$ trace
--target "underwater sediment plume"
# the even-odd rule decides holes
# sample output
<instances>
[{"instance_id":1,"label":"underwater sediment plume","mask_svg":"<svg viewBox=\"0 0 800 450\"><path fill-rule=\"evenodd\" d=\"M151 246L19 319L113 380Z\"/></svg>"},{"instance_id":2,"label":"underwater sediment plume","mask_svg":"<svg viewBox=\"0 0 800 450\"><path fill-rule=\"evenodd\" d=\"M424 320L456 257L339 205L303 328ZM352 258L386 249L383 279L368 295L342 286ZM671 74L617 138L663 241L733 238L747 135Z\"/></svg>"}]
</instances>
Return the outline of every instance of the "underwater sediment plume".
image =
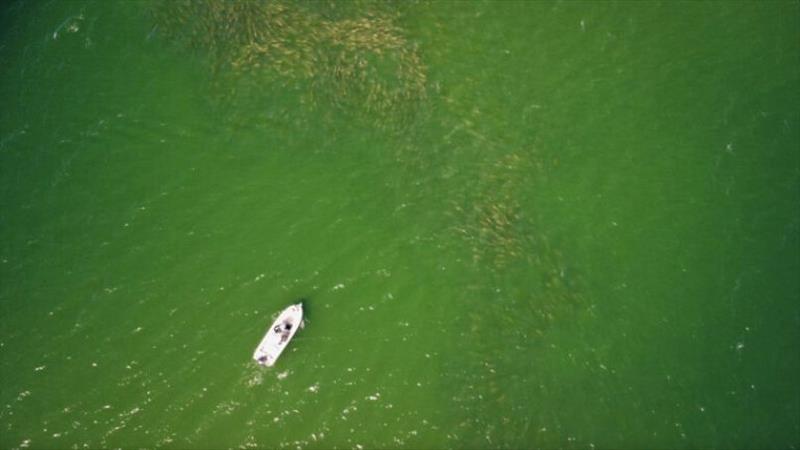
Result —
<instances>
[{"instance_id":1,"label":"underwater sediment plume","mask_svg":"<svg viewBox=\"0 0 800 450\"><path fill-rule=\"evenodd\" d=\"M427 69L421 58L418 46L408 40L399 22L400 13L384 4L319 2L304 3L283 1L159 0L153 4L152 11L154 19L162 36L207 56L213 73L233 96L235 90L246 86L250 93L276 86L299 88L300 102L313 108L332 107L379 127L389 129L401 127L413 117L427 96Z\"/></svg>"}]
</instances>

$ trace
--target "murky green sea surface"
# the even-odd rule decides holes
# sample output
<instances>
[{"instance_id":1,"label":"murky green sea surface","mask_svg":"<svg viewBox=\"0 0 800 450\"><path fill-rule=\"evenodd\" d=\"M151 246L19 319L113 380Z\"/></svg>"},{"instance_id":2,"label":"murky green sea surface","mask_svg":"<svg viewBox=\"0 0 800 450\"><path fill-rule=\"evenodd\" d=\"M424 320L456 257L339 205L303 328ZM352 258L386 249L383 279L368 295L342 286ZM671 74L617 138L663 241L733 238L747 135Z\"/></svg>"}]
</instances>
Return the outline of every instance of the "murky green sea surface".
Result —
<instances>
[{"instance_id":1,"label":"murky green sea surface","mask_svg":"<svg viewBox=\"0 0 800 450\"><path fill-rule=\"evenodd\" d=\"M5 448L604 448L798 448L800 443L800 56L799 2L347 2L209 3L76 1L5 1L0 18L0 447ZM276 312L304 297L308 321L273 369L257 366L250 357Z\"/></svg>"}]
</instances>

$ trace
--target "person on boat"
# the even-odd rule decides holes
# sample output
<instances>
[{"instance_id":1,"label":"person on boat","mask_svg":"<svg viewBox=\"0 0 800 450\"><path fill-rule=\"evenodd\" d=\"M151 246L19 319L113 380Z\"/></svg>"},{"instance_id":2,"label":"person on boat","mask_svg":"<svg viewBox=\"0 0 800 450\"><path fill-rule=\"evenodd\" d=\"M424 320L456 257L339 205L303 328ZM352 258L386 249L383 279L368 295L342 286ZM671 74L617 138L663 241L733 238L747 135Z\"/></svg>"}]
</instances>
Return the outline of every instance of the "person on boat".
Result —
<instances>
[{"instance_id":1,"label":"person on boat","mask_svg":"<svg viewBox=\"0 0 800 450\"><path fill-rule=\"evenodd\" d=\"M283 326L284 332L284 333L290 331L292 327L292 324L288 322L284 322ZM281 333L282 330L280 325L276 325L272 330L276 333Z\"/></svg>"},{"instance_id":2,"label":"person on boat","mask_svg":"<svg viewBox=\"0 0 800 450\"><path fill-rule=\"evenodd\" d=\"M284 329L282 333L281 334L280 344L282 344L286 341L287 341L291 333L292 325L292 324L288 322L284 322Z\"/></svg>"}]
</instances>

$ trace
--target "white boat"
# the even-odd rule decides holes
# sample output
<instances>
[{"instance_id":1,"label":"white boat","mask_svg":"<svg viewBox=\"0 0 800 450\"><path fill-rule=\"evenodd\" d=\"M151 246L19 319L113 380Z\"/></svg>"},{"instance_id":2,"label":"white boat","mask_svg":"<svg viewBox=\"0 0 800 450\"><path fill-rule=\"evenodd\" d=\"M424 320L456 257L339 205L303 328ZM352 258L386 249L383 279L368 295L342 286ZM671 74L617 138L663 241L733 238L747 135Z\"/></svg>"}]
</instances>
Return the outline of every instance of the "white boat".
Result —
<instances>
[{"instance_id":1,"label":"white boat","mask_svg":"<svg viewBox=\"0 0 800 450\"><path fill-rule=\"evenodd\" d=\"M302 326L303 314L302 303L298 303L290 306L282 311L270 327L253 354L253 359L262 365L269 366L274 365L279 356L287 346L298 329Z\"/></svg>"}]
</instances>

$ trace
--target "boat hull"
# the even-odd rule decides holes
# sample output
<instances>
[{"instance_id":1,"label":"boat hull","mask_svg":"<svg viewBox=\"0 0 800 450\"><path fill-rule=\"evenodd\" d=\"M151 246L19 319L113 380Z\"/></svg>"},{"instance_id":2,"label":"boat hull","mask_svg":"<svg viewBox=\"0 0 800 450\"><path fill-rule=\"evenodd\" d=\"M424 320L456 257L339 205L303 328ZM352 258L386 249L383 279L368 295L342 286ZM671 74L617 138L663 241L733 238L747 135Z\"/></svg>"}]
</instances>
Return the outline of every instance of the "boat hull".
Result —
<instances>
[{"instance_id":1,"label":"boat hull","mask_svg":"<svg viewBox=\"0 0 800 450\"><path fill-rule=\"evenodd\" d=\"M272 324L254 352L253 359L258 363L265 366L273 366L281 354L287 346L301 325L303 317L302 303L298 303L290 306L281 312L277 318Z\"/></svg>"}]
</instances>

